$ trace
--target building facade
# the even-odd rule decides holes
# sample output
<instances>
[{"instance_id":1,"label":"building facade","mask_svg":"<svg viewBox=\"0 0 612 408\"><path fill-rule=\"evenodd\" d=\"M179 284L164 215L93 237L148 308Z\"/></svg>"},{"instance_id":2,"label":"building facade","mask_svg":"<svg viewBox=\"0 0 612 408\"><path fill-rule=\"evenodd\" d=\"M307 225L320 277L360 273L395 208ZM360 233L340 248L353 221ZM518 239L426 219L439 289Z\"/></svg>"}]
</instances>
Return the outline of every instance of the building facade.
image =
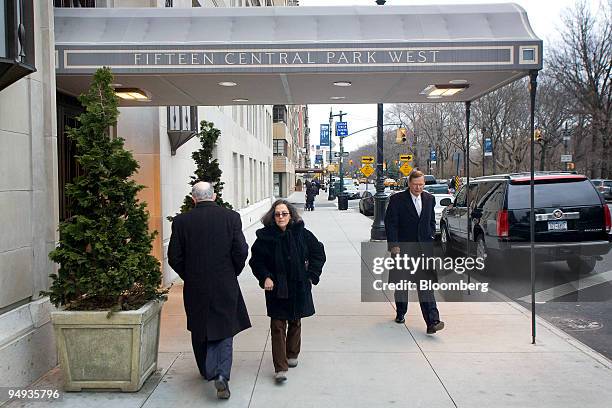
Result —
<instances>
[{"instance_id":1,"label":"building facade","mask_svg":"<svg viewBox=\"0 0 612 408\"><path fill-rule=\"evenodd\" d=\"M303 181L300 175L296 173L296 169L305 168L309 160L309 145L308 110L306 105L273 105L273 148L274 164L273 193L275 197L287 197L297 190L300 191Z\"/></svg>"},{"instance_id":2,"label":"building facade","mask_svg":"<svg viewBox=\"0 0 612 408\"><path fill-rule=\"evenodd\" d=\"M64 194L64 187L80 171L74 160L74 146L65 133L66 126L74 126L82 109L74 95L66 94L55 86L54 7L246 7L290 5L288 1L230 0L71 0L38 1L31 0L4 0L19 3L24 2L32 7L31 41L36 71L0 89L0 222L3 228L0 238L0 386L27 386L58 363L50 318L51 305L48 298L40 296L39 292L49 287L49 277L57 268L47 257L58 241L58 222L70 215L68 201ZM196 168L190 154L201 147L198 138L193 136L201 119L211 122L222 131L214 155L219 162L225 187L222 197L240 213L245 228L257 222L270 205L273 193L273 106L237 105L198 107L182 106L121 108L118 124L111 134L126 139L125 147L132 151L141 166L135 180L146 187L140 194L141 200L146 201L150 215L150 228L159 232L154 245L154 253L163 264L163 284L167 285L178 277L167 264L166 255L171 229L167 216L176 214L190 189L189 180ZM0 63L5 49L0 48ZM0 25L0 33L5 36L4 27Z\"/></svg>"}]
</instances>

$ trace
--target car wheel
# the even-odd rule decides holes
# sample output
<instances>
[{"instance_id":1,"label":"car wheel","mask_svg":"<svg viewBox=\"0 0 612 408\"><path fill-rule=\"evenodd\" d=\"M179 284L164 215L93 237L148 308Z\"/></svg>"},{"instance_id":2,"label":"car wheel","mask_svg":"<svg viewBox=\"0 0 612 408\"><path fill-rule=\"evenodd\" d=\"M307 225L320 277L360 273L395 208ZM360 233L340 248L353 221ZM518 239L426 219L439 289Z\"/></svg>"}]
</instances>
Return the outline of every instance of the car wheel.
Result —
<instances>
[{"instance_id":1,"label":"car wheel","mask_svg":"<svg viewBox=\"0 0 612 408\"><path fill-rule=\"evenodd\" d=\"M596 265L597 259L594 257L584 257L576 256L567 260L566 262L571 271L575 271L581 274L587 274L591 273L594 269Z\"/></svg>"},{"instance_id":2,"label":"car wheel","mask_svg":"<svg viewBox=\"0 0 612 408\"><path fill-rule=\"evenodd\" d=\"M451 254L451 247L450 238L446 225L442 224L440 228L441 229L440 238L440 245L442 252L445 256L447 256Z\"/></svg>"}]
</instances>

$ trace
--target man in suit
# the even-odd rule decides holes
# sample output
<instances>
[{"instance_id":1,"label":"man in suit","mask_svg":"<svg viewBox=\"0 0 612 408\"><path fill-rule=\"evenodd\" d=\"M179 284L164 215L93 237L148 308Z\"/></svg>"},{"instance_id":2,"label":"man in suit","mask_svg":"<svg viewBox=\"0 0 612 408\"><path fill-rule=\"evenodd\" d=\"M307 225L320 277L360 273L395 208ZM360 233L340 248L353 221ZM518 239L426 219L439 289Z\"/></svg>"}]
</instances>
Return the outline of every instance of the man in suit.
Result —
<instances>
[{"instance_id":1,"label":"man in suit","mask_svg":"<svg viewBox=\"0 0 612 408\"><path fill-rule=\"evenodd\" d=\"M190 212L175 216L172 225L172 233L168 250L168 263L184 281L183 295L188 329L191 333L193 350L199 371L206 380L214 380L218 398L226 399L230 397L229 383L233 350L233 336L251 326L246 306L241 293L237 278L244 267L248 252L248 246L242 231L241 219L237 212L221 207L215 203L216 196L212 184L205 182L198 182L193 186L192 195L195 206Z\"/></svg>"},{"instance_id":2,"label":"man in suit","mask_svg":"<svg viewBox=\"0 0 612 408\"><path fill-rule=\"evenodd\" d=\"M433 244L436 226L434 209L435 205L435 198L427 192L423 191L425 184L424 174L420 171L416 170L409 175L409 188L404 191L391 196L389 202L385 217L385 225L389 250L392 256L400 255L402 245L405 251L410 248L411 255L418 256L422 253L427 256L433 255ZM433 290L421 290L417 280L418 296L423 317L426 323L428 334L433 334L444 328L444 322L440 321ZM396 323L404 323L408 305L408 292L396 290L394 295L396 303ZM416 273L422 279L432 279L431 271L421 270ZM390 271L390 282L392 276L394 271ZM412 253L416 248L420 253Z\"/></svg>"}]
</instances>

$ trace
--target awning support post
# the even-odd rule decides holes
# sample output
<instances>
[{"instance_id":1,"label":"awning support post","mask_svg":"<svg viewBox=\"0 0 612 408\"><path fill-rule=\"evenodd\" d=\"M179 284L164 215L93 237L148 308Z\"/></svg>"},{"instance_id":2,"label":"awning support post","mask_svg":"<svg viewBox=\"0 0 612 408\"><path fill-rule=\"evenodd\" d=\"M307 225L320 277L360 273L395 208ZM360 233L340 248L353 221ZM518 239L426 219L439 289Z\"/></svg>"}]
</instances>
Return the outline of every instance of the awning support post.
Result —
<instances>
[{"instance_id":1,"label":"awning support post","mask_svg":"<svg viewBox=\"0 0 612 408\"><path fill-rule=\"evenodd\" d=\"M533 137L535 128L535 111L538 70L532 70L529 72L530 112L530 173L530 267L531 289L532 345L536 343L536 321L535 298L535 255L534 251L535 231L535 216L534 193L535 159L534 148L535 142Z\"/></svg>"}]
</instances>

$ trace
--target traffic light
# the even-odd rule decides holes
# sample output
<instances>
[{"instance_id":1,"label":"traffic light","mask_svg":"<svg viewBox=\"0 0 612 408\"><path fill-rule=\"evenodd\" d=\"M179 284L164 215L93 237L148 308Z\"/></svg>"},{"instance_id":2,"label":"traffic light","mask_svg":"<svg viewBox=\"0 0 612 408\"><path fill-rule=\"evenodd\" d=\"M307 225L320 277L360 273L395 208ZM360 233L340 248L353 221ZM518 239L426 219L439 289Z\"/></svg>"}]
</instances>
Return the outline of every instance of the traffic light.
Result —
<instances>
[{"instance_id":1,"label":"traffic light","mask_svg":"<svg viewBox=\"0 0 612 408\"><path fill-rule=\"evenodd\" d=\"M542 132L538 126L534 131L534 141L540 143L542 140Z\"/></svg>"},{"instance_id":2,"label":"traffic light","mask_svg":"<svg viewBox=\"0 0 612 408\"><path fill-rule=\"evenodd\" d=\"M407 140L407 128L401 127L397 129L396 134L396 142L399 143L405 143Z\"/></svg>"},{"instance_id":3,"label":"traffic light","mask_svg":"<svg viewBox=\"0 0 612 408\"><path fill-rule=\"evenodd\" d=\"M353 164L353 160L351 158L349 161L350 166L354 165Z\"/></svg>"}]
</instances>

